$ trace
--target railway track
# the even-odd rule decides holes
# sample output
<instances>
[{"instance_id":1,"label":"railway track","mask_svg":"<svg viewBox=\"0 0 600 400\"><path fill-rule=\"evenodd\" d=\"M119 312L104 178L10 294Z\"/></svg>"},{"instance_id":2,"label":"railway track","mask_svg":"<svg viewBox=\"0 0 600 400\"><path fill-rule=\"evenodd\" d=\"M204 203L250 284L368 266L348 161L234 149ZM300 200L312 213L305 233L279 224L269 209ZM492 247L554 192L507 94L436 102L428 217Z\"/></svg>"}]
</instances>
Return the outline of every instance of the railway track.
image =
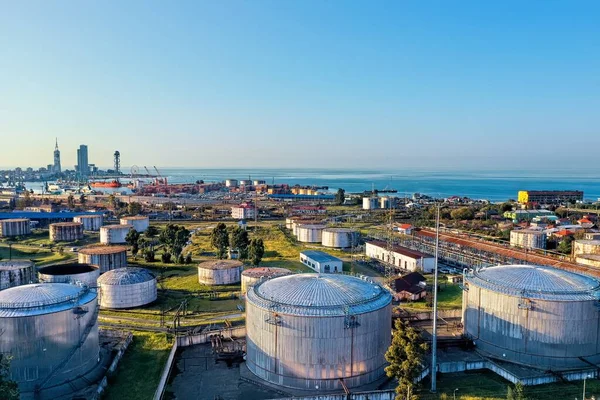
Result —
<instances>
[{"instance_id":1,"label":"railway track","mask_svg":"<svg viewBox=\"0 0 600 400\"><path fill-rule=\"evenodd\" d=\"M548 256L546 256L531 252L525 252L485 241L471 238L467 238L457 235L445 233L440 233L440 240L464 247L472 248L477 250L499 254L506 257L517 259L533 264L552 266L561 269L600 278L600 269L582 265ZM435 231L422 230L416 233L416 236L431 238L435 238Z\"/></svg>"}]
</instances>

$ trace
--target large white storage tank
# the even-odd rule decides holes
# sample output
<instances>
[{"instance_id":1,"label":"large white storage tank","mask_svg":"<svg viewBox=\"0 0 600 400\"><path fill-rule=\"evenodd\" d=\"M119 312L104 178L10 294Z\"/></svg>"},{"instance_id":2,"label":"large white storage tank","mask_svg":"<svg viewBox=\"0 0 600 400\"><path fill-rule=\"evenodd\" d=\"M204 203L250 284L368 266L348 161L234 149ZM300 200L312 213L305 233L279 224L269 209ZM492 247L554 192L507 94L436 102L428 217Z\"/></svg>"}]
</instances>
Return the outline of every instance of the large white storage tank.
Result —
<instances>
[{"instance_id":1,"label":"large white storage tank","mask_svg":"<svg viewBox=\"0 0 600 400\"><path fill-rule=\"evenodd\" d=\"M10 260L8 261L0 261L0 290L1 290L16 286L33 283L37 282L37 274L35 266L32 261L24 260Z\"/></svg>"},{"instance_id":2,"label":"large white storage tank","mask_svg":"<svg viewBox=\"0 0 600 400\"><path fill-rule=\"evenodd\" d=\"M109 271L105 273L98 278L99 305L103 308L117 309L124 308L131 308L140 306L151 303L157 299L157 285L156 278L146 269L134 267L128 267Z\"/></svg>"},{"instance_id":3,"label":"large white storage tank","mask_svg":"<svg viewBox=\"0 0 600 400\"><path fill-rule=\"evenodd\" d=\"M0 353L11 355L10 375L19 385L21 399L52 399L67 395L75 390L89 386L90 379L96 379L99 365L99 346L97 316L97 295L95 291L84 286L58 283L31 284L10 288L0 292Z\"/></svg>"},{"instance_id":4,"label":"large white storage tank","mask_svg":"<svg viewBox=\"0 0 600 400\"><path fill-rule=\"evenodd\" d=\"M79 240L83 238L83 227L82 223L74 222L63 222L57 223L50 224L49 229L49 236L51 241L74 241Z\"/></svg>"},{"instance_id":5,"label":"large white storage tank","mask_svg":"<svg viewBox=\"0 0 600 400\"><path fill-rule=\"evenodd\" d=\"M366 210L370 210L379 208L379 201L378 197L364 197L363 200L362 208Z\"/></svg>"},{"instance_id":6,"label":"large white storage tank","mask_svg":"<svg viewBox=\"0 0 600 400\"><path fill-rule=\"evenodd\" d=\"M386 362L384 355L391 342L391 294L375 282L346 275L330 274L294 274L261 282L250 288L246 296L247 363L250 371L259 377L274 384L297 389L326 391L342 389L341 380L350 388L373 382L383 375Z\"/></svg>"},{"instance_id":7,"label":"large white storage tank","mask_svg":"<svg viewBox=\"0 0 600 400\"><path fill-rule=\"evenodd\" d=\"M98 266L86 264L66 264L56 264L39 268L38 270L39 276L39 281L43 283L71 283L75 284L80 282L90 287L96 288L100 271Z\"/></svg>"},{"instance_id":8,"label":"large white storage tank","mask_svg":"<svg viewBox=\"0 0 600 400\"><path fill-rule=\"evenodd\" d=\"M19 218L15 219L0 219L0 237L5 237L22 236L31 234L30 220L25 218Z\"/></svg>"},{"instance_id":9,"label":"large white storage tank","mask_svg":"<svg viewBox=\"0 0 600 400\"><path fill-rule=\"evenodd\" d=\"M346 228L327 228L322 231L322 245L326 247L337 248L347 248L357 246L360 236L358 231Z\"/></svg>"},{"instance_id":10,"label":"large white storage tank","mask_svg":"<svg viewBox=\"0 0 600 400\"><path fill-rule=\"evenodd\" d=\"M270 279L281 276L285 276L293 273L289 270L284 268L266 267L257 267L253 268L249 268L244 270L241 275L241 290L244 295L249 288L253 286L257 283L265 280Z\"/></svg>"},{"instance_id":11,"label":"large white storage tank","mask_svg":"<svg viewBox=\"0 0 600 400\"><path fill-rule=\"evenodd\" d=\"M573 251L574 255L587 254L600 254L600 240L575 240L573 243Z\"/></svg>"},{"instance_id":12,"label":"large white storage tank","mask_svg":"<svg viewBox=\"0 0 600 400\"><path fill-rule=\"evenodd\" d=\"M100 228L100 242L103 244L121 244L126 243L126 237L128 233L131 229L131 225L107 225Z\"/></svg>"},{"instance_id":13,"label":"large white storage tank","mask_svg":"<svg viewBox=\"0 0 600 400\"><path fill-rule=\"evenodd\" d=\"M464 333L474 340L478 351L501 360L543 370L557 371L576 368L587 368L600 362L600 346L598 342L598 329L600 322L598 303L600 292L600 282L593 278L550 267L530 265L503 265L472 270L465 276L466 290L463 294L463 317Z\"/></svg>"},{"instance_id":14,"label":"large white storage tank","mask_svg":"<svg viewBox=\"0 0 600 400\"><path fill-rule=\"evenodd\" d=\"M127 267L127 248L124 246L117 246L95 245L85 247L79 250L78 255L78 262L84 264L91 264L99 266L100 272L101 274L114 269L123 268Z\"/></svg>"},{"instance_id":15,"label":"large white storage tank","mask_svg":"<svg viewBox=\"0 0 600 400\"><path fill-rule=\"evenodd\" d=\"M298 241L306 243L322 243L322 233L326 226L319 224L310 224L308 225L299 225L297 228L297 237Z\"/></svg>"},{"instance_id":16,"label":"large white storage tank","mask_svg":"<svg viewBox=\"0 0 600 400\"><path fill-rule=\"evenodd\" d=\"M200 284L211 285L230 285L239 283L241 278L241 273L243 269L243 264L241 261L233 260L215 260L213 261L209 261L203 262L198 265L198 279Z\"/></svg>"},{"instance_id":17,"label":"large white storage tank","mask_svg":"<svg viewBox=\"0 0 600 400\"><path fill-rule=\"evenodd\" d=\"M81 215L73 217L73 222L81 223L84 231L99 231L103 223L103 215Z\"/></svg>"},{"instance_id":18,"label":"large white storage tank","mask_svg":"<svg viewBox=\"0 0 600 400\"><path fill-rule=\"evenodd\" d=\"M149 217L143 216L137 215L139 216L132 216L124 217L120 218L120 225L129 225L133 227L136 231L141 233L146 231L149 226Z\"/></svg>"}]
</instances>

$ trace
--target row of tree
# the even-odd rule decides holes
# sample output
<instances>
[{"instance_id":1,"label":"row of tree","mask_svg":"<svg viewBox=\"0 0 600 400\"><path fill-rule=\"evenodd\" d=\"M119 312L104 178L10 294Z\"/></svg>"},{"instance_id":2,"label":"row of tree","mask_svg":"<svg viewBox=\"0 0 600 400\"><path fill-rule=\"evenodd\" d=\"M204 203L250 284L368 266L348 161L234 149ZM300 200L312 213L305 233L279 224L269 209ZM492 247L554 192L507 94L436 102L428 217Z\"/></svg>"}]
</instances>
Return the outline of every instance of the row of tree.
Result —
<instances>
[{"instance_id":1,"label":"row of tree","mask_svg":"<svg viewBox=\"0 0 600 400\"><path fill-rule=\"evenodd\" d=\"M265 250L263 240L260 238L250 239L247 231L237 226L228 229L224 223L220 223L212 230L210 238L212 246L216 249L217 257L222 259L227 257L228 250L234 250L238 252L240 260L250 260L253 265L258 266L263 258Z\"/></svg>"}]
</instances>

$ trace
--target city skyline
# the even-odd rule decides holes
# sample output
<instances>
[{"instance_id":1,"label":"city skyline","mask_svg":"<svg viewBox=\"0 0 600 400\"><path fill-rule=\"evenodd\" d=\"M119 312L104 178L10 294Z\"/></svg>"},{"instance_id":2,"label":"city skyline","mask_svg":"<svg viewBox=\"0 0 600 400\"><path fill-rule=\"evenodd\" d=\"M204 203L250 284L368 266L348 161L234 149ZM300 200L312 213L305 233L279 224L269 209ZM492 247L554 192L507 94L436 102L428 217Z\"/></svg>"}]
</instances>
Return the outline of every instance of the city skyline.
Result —
<instances>
[{"instance_id":1,"label":"city skyline","mask_svg":"<svg viewBox=\"0 0 600 400\"><path fill-rule=\"evenodd\" d=\"M0 135L5 142L25 151L3 153L0 168L51 165L54 137L59 137L63 170L77 165L76 148L83 143L89 146L89 159L100 167L111 167L114 150L123 152L123 165L152 165L188 168L260 167L321 168L406 168L457 169L546 168L572 152L568 168L584 169L592 166L585 151L600 147L598 78L600 29L594 19L600 9L598 3L493 3L464 2L462 8L442 2L422 3L270 2L182 2L175 5L136 3L71 4L41 3L33 9L19 3L6 4L0 17L0 44L5 51L0 80Z\"/></svg>"}]
</instances>

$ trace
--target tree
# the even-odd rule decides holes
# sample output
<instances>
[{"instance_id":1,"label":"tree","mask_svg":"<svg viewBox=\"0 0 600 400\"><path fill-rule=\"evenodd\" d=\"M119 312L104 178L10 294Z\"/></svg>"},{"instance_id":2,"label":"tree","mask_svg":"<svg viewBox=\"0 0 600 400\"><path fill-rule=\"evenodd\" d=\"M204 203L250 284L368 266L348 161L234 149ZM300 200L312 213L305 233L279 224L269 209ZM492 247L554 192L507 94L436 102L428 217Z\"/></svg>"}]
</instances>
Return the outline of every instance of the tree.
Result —
<instances>
[{"instance_id":1,"label":"tree","mask_svg":"<svg viewBox=\"0 0 600 400\"><path fill-rule=\"evenodd\" d=\"M133 245L138 243L138 241L140 238L140 233L134 229L130 229L125 238L125 240L129 245L133 246Z\"/></svg>"},{"instance_id":2,"label":"tree","mask_svg":"<svg viewBox=\"0 0 600 400\"><path fill-rule=\"evenodd\" d=\"M8 355L0 353L0 399L11 400L19 400L20 396L19 390L17 382L14 381L9 378L10 372L10 364L12 357Z\"/></svg>"},{"instance_id":3,"label":"tree","mask_svg":"<svg viewBox=\"0 0 600 400\"><path fill-rule=\"evenodd\" d=\"M343 205L345 201L345 190L341 188L339 188L335 196L335 204L338 205Z\"/></svg>"},{"instance_id":4,"label":"tree","mask_svg":"<svg viewBox=\"0 0 600 400\"><path fill-rule=\"evenodd\" d=\"M240 259L248 259L248 248L250 241L247 231L237 226L232 231L230 237L230 243L232 248L238 250Z\"/></svg>"},{"instance_id":5,"label":"tree","mask_svg":"<svg viewBox=\"0 0 600 400\"><path fill-rule=\"evenodd\" d=\"M141 204L137 202L130 202L127 207L128 213L131 215L137 215L141 212L142 208Z\"/></svg>"},{"instance_id":6,"label":"tree","mask_svg":"<svg viewBox=\"0 0 600 400\"><path fill-rule=\"evenodd\" d=\"M223 259L226 253L229 246L229 237L225 223L218 223L211 233L211 245L217 249L217 256L219 259Z\"/></svg>"},{"instance_id":7,"label":"tree","mask_svg":"<svg viewBox=\"0 0 600 400\"><path fill-rule=\"evenodd\" d=\"M505 212L512 211L512 204L508 202L504 202L506 203L502 203L500 211L503 213Z\"/></svg>"},{"instance_id":8,"label":"tree","mask_svg":"<svg viewBox=\"0 0 600 400\"><path fill-rule=\"evenodd\" d=\"M418 397L412 393L416 378L420 375L423 370L423 361L428 347L418 332L400 319L397 319L395 323L395 330L393 336L392 343L385 355L386 360L391 364L385 368L386 373L388 377L395 378L398 382L396 389L396 400L403 400L407 399L414 400Z\"/></svg>"},{"instance_id":9,"label":"tree","mask_svg":"<svg viewBox=\"0 0 600 400\"><path fill-rule=\"evenodd\" d=\"M181 252L177 258L177 263L179 264L183 264L185 263L185 259L182 253Z\"/></svg>"},{"instance_id":10,"label":"tree","mask_svg":"<svg viewBox=\"0 0 600 400\"><path fill-rule=\"evenodd\" d=\"M191 253L188 253L185 259L185 264L192 264L193 261Z\"/></svg>"},{"instance_id":11,"label":"tree","mask_svg":"<svg viewBox=\"0 0 600 400\"><path fill-rule=\"evenodd\" d=\"M159 237L159 241L165 248L165 252L170 252L174 257L178 257L181 252L185 246L189 238L190 233L184 226L180 226L172 224L168 224L160 233Z\"/></svg>"},{"instance_id":12,"label":"tree","mask_svg":"<svg viewBox=\"0 0 600 400\"><path fill-rule=\"evenodd\" d=\"M75 203L74 196L71 194L70 193L67 199L67 203L69 208L71 209L75 207Z\"/></svg>"},{"instance_id":13,"label":"tree","mask_svg":"<svg viewBox=\"0 0 600 400\"><path fill-rule=\"evenodd\" d=\"M155 260L155 254L154 250L150 248L151 249L146 249L144 252L144 258L146 262L154 262Z\"/></svg>"},{"instance_id":14,"label":"tree","mask_svg":"<svg viewBox=\"0 0 600 400\"><path fill-rule=\"evenodd\" d=\"M144 234L146 237L151 238L155 237L159 232L155 225L149 225Z\"/></svg>"},{"instance_id":15,"label":"tree","mask_svg":"<svg viewBox=\"0 0 600 400\"><path fill-rule=\"evenodd\" d=\"M525 389L524 385L520 382L517 382L514 386L510 386L510 384L507 388L507 395L506 399L509 400L527 400L527 397L525 393Z\"/></svg>"},{"instance_id":16,"label":"tree","mask_svg":"<svg viewBox=\"0 0 600 400\"><path fill-rule=\"evenodd\" d=\"M557 247L557 251L564 254L571 254L572 249L572 245L573 239L569 236L567 236L561 241Z\"/></svg>"},{"instance_id":17,"label":"tree","mask_svg":"<svg viewBox=\"0 0 600 400\"><path fill-rule=\"evenodd\" d=\"M470 220L474 218L474 211L469 207L460 207L460 208L452 210L450 214L452 218L452 219L459 220Z\"/></svg>"},{"instance_id":18,"label":"tree","mask_svg":"<svg viewBox=\"0 0 600 400\"><path fill-rule=\"evenodd\" d=\"M251 261L254 266L259 266L265 251L264 244L262 239L258 238L259 239L252 239L249 246L249 257Z\"/></svg>"},{"instance_id":19,"label":"tree","mask_svg":"<svg viewBox=\"0 0 600 400\"><path fill-rule=\"evenodd\" d=\"M164 263L170 263L171 261L171 253L167 252L163 252L161 255L161 261Z\"/></svg>"}]
</instances>

